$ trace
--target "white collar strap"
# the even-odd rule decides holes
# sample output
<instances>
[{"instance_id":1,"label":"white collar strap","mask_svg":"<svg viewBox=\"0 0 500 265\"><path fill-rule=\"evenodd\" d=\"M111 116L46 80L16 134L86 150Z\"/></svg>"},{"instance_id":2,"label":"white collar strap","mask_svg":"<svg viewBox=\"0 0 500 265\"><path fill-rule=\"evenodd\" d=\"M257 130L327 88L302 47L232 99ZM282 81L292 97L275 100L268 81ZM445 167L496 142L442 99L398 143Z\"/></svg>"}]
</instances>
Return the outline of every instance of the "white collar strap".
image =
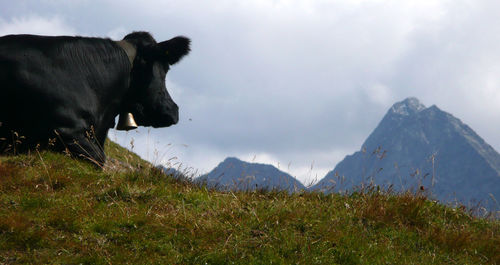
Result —
<instances>
[{"instance_id":1,"label":"white collar strap","mask_svg":"<svg viewBox=\"0 0 500 265\"><path fill-rule=\"evenodd\" d=\"M125 40L120 40L122 41L116 41L115 43L119 45L126 53L129 59L130 64L133 66L133 63L136 56L137 50L134 45L129 42Z\"/></svg>"}]
</instances>

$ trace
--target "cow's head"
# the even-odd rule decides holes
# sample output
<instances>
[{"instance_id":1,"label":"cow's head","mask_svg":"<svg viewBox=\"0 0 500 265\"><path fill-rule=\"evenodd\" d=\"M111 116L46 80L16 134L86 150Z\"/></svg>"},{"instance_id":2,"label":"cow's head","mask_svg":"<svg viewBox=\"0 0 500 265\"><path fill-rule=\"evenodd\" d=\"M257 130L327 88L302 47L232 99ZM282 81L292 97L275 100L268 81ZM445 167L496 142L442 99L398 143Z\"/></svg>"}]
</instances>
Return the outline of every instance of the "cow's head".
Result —
<instances>
[{"instance_id":1,"label":"cow's head","mask_svg":"<svg viewBox=\"0 0 500 265\"><path fill-rule=\"evenodd\" d=\"M133 59L130 84L130 92L127 98L127 102L124 111L129 112L133 114L138 125L143 126L166 127L177 123L179 118L178 113L178 107L169 94L165 85L165 78L170 66L175 64L190 52L190 39L180 36L163 42L157 43L149 33L145 32L135 32L125 36L124 40L135 47L135 55Z\"/></svg>"}]
</instances>

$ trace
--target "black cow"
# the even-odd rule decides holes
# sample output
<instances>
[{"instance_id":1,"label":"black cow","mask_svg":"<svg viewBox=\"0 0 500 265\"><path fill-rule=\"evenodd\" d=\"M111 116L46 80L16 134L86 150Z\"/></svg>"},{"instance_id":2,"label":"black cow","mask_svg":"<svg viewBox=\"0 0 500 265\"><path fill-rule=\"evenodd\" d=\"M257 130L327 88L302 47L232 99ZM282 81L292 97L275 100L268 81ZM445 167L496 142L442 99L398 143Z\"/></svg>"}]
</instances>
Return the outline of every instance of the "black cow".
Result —
<instances>
[{"instance_id":1,"label":"black cow","mask_svg":"<svg viewBox=\"0 0 500 265\"><path fill-rule=\"evenodd\" d=\"M114 126L115 117L122 113L132 113L139 126L166 127L178 123L178 107L167 92L165 85L165 77L171 65L175 64L190 51L190 39L181 36L159 43L147 32L135 32L128 35L121 41L99 38L59 36L11 35L0 37L0 153L16 148L17 153L39 147L62 151L66 150L76 156L88 159L100 165L106 161L103 149L108 130Z\"/></svg>"}]
</instances>

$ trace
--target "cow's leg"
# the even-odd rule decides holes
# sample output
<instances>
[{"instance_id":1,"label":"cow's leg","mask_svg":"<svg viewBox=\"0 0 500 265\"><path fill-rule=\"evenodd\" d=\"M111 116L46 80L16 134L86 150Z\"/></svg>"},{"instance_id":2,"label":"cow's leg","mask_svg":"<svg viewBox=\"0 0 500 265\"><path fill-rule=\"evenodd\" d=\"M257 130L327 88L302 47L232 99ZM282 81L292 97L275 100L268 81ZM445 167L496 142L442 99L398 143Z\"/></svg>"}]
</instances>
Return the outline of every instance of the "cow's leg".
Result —
<instances>
[{"instance_id":1,"label":"cow's leg","mask_svg":"<svg viewBox=\"0 0 500 265\"><path fill-rule=\"evenodd\" d=\"M79 133L75 133L70 130L62 130L56 133L57 137L60 143L58 146L64 150L67 150L73 156L82 159L87 160L99 166L103 166L105 162L105 156L102 144L93 133L92 131L84 131L83 133L81 129Z\"/></svg>"},{"instance_id":2,"label":"cow's leg","mask_svg":"<svg viewBox=\"0 0 500 265\"><path fill-rule=\"evenodd\" d=\"M96 133L97 143L98 141L100 148L101 146L103 151L104 151L104 147L106 139L107 139L107 135L109 130L107 127L106 129L102 129L98 132Z\"/></svg>"}]
</instances>

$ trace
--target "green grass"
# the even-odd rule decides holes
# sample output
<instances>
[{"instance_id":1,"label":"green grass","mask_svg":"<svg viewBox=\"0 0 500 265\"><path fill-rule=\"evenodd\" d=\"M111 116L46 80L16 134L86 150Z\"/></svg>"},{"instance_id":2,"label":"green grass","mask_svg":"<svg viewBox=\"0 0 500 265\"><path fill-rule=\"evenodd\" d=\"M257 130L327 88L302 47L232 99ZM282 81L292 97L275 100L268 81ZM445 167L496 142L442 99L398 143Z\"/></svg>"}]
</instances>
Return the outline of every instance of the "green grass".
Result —
<instances>
[{"instance_id":1,"label":"green grass","mask_svg":"<svg viewBox=\"0 0 500 265\"><path fill-rule=\"evenodd\" d=\"M111 162L104 170L99 170L87 163L59 154L45 152L0 158L0 264L253 264L500 264L500 221L475 218L461 208L453 209L429 200L418 194L388 194L374 189L349 195L310 193L289 194L285 192L219 192L195 185L186 180L164 175L134 154L110 142L106 149Z\"/></svg>"}]
</instances>

